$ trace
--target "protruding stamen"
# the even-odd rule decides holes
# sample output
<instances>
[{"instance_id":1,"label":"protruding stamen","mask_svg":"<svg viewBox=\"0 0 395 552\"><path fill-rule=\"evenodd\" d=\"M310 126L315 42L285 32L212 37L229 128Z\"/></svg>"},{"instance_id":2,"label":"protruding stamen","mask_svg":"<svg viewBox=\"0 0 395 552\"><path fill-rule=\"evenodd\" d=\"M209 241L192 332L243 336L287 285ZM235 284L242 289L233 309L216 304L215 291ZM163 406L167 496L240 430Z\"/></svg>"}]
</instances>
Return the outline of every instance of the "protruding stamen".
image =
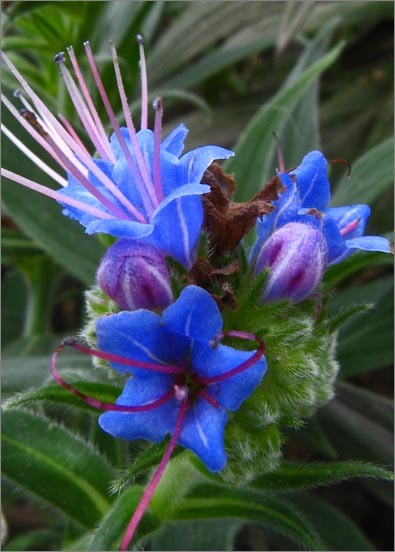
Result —
<instances>
[{"instance_id":1,"label":"protruding stamen","mask_svg":"<svg viewBox=\"0 0 395 552\"><path fill-rule=\"evenodd\" d=\"M157 469L154 474L150 482L146 488L134 513L129 523L120 545L120 551L122 552L127 551L129 545L132 539L136 529L150 502L158 484L159 484L172 453L178 441L184 419L189 406L188 400L182 402L173 433L168 446Z\"/></svg>"},{"instance_id":2,"label":"protruding stamen","mask_svg":"<svg viewBox=\"0 0 395 552\"><path fill-rule=\"evenodd\" d=\"M71 62L81 90L96 126L98 132L101 137L101 142L107 153L107 156L111 163L115 163L116 159L109 145L107 136L100 118L94 104L90 94L85 80L79 66L75 55L72 46L68 46L67 50Z\"/></svg>"},{"instance_id":3,"label":"protruding stamen","mask_svg":"<svg viewBox=\"0 0 395 552\"><path fill-rule=\"evenodd\" d=\"M62 203L78 209L99 219L107 219L112 218L112 215L104 211L98 209L73 198L65 195L50 188L41 185L20 175L2 168L1 171L1 175L23 186L33 190Z\"/></svg>"},{"instance_id":4,"label":"protruding stamen","mask_svg":"<svg viewBox=\"0 0 395 552\"><path fill-rule=\"evenodd\" d=\"M189 392L188 387L185 385L174 385L174 394L176 399L180 401L182 401L188 398Z\"/></svg>"},{"instance_id":5,"label":"protruding stamen","mask_svg":"<svg viewBox=\"0 0 395 552\"><path fill-rule=\"evenodd\" d=\"M285 167L283 154L281 146L280 141L275 132L273 132L273 136L275 141L277 153L278 161L278 169L280 173L284 173L285 171Z\"/></svg>"},{"instance_id":6,"label":"protruding stamen","mask_svg":"<svg viewBox=\"0 0 395 552\"><path fill-rule=\"evenodd\" d=\"M339 163L344 164L346 165L348 170L347 174L347 178L349 178L351 174L351 164L349 161L342 158L337 158L329 161L328 160L328 164L332 164Z\"/></svg>"},{"instance_id":7,"label":"protruding stamen","mask_svg":"<svg viewBox=\"0 0 395 552\"><path fill-rule=\"evenodd\" d=\"M110 120L122 151L124 154L134 178L147 213L151 213L153 210L153 204L148 194L147 190L129 150L122 135L119 125L106 93L95 62L90 46L89 42L85 42L84 45L88 59L89 64L97 87Z\"/></svg>"},{"instance_id":8,"label":"protruding stamen","mask_svg":"<svg viewBox=\"0 0 395 552\"><path fill-rule=\"evenodd\" d=\"M136 367L166 374L184 374L185 370L184 367L175 365L164 365L157 363L153 363L131 359L87 347L80 344L74 340L66 344L81 352L86 354L107 360L111 362L115 362L123 365Z\"/></svg>"},{"instance_id":9,"label":"protruding stamen","mask_svg":"<svg viewBox=\"0 0 395 552\"><path fill-rule=\"evenodd\" d=\"M65 84L78 115L82 123L100 156L105 160L109 160L106 149L103 146L100 134L97 129L89 110L84 101L72 77L65 64L65 58L62 52L63 56L58 59L54 58L59 68Z\"/></svg>"},{"instance_id":10,"label":"protruding stamen","mask_svg":"<svg viewBox=\"0 0 395 552\"><path fill-rule=\"evenodd\" d=\"M53 61L56 63L64 63L65 61L65 56L64 52L59 52L53 57Z\"/></svg>"},{"instance_id":11,"label":"protruding stamen","mask_svg":"<svg viewBox=\"0 0 395 552\"><path fill-rule=\"evenodd\" d=\"M347 235L350 232L357 228L361 220L361 216L353 221L347 224L344 228L340 229L340 234L343 236Z\"/></svg>"},{"instance_id":12,"label":"protruding stamen","mask_svg":"<svg viewBox=\"0 0 395 552\"><path fill-rule=\"evenodd\" d=\"M115 74L125 119L127 127L132 144L136 159L138 168L153 205L157 206L158 202L155 193L151 177L145 163L139 142L138 141L136 132L126 95L115 45L111 42L111 49Z\"/></svg>"},{"instance_id":13,"label":"protruding stamen","mask_svg":"<svg viewBox=\"0 0 395 552\"><path fill-rule=\"evenodd\" d=\"M67 181L63 178L55 171L37 156L16 137L5 125L1 124L1 127L4 133L14 144L21 151L36 165L47 174L55 181L63 187L67 186Z\"/></svg>"},{"instance_id":14,"label":"protruding stamen","mask_svg":"<svg viewBox=\"0 0 395 552\"><path fill-rule=\"evenodd\" d=\"M143 37L139 34L135 36L139 46L140 63L141 85L141 102L142 106L141 111L141 129L146 129L148 122L148 94L147 75L145 55L144 48L144 44Z\"/></svg>"},{"instance_id":15,"label":"protruding stamen","mask_svg":"<svg viewBox=\"0 0 395 552\"><path fill-rule=\"evenodd\" d=\"M58 117L61 122L67 131L72 137L75 141L75 142L79 144L80 148L84 150L86 154L86 155L90 155L89 151L87 149L74 129L71 124L62 114L58 113Z\"/></svg>"},{"instance_id":16,"label":"protruding stamen","mask_svg":"<svg viewBox=\"0 0 395 552\"><path fill-rule=\"evenodd\" d=\"M256 335L247 332L239 331L230 331L228 332L220 333L212 339L211 345L214 349L217 347L220 340L224 337L233 337L251 341L257 341L259 344L259 349L249 358L238 366L237 367L219 375L209 377L199 376L195 376L195 382L207 385L223 381L244 371L257 363L264 354L265 350L265 345L263 339Z\"/></svg>"},{"instance_id":17,"label":"protruding stamen","mask_svg":"<svg viewBox=\"0 0 395 552\"><path fill-rule=\"evenodd\" d=\"M160 152L161 140L162 128L163 106L161 97L157 97L153 103L153 105L155 112L154 135L154 182L156 197L158 198L159 202L163 200L163 191L161 179L160 160Z\"/></svg>"},{"instance_id":18,"label":"protruding stamen","mask_svg":"<svg viewBox=\"0 0 395 552\"><path fill-rule=\"evenodd\" d=\"M160 398L147 404L135 406L123 405L119 405L112 403L103 402L93 397L91 397L81 392L76 388L63 380L56 368L57 357L66 345L72 345L72 340L67 340L67 341L59 345L51 357L50 366L51 372L57 383L61 386L69 391L91 407L105 411L132 412L143 412L153 410L159 407L174 396L174 390L172 389Z\"/></svg>"}]
</instances>

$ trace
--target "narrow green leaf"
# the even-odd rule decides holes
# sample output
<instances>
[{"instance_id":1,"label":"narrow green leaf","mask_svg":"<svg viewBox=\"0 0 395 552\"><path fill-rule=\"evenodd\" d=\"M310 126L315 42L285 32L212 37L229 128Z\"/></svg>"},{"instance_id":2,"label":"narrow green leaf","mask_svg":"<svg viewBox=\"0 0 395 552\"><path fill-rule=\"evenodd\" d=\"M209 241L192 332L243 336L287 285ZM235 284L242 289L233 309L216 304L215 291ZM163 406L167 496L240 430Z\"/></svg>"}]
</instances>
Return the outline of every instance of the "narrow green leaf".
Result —
<instances>
[{"instance_id":1,"label":"narrow green leaf","mask_svg":"<svg viewBox=\"0 0 395 552\"><path fill-rule=\"evenodd\" d=\"M2 418L2 447L3 453L2 470L5 477L22 489L42 500L47 504L54 507L61 513L82 526L92 528L106 512L109 506L107 494L108 485L112 475L112 470L107 461L86 442L53 421L26 411L4 411Z\"/></svg>"},{"instance_id":2,"label":"narrow green leaf","mask_svg":"<svg viewBox=\"0 0 395 552\"><path fill-rule=\"evenodd\" d=\"M216 520L192 521L184 521L169 523L163 526L160 531L151 536L149 540L150 549L154 550L169 551L208 551L213 550L229 551L234 550L234 543L235 537L243 522L236 520Z\"/></svg>"},{"instance_id":3,"label":"narrow green leaf","mask_svg":"<svg viewBox=\"0 0 395 552\"><path fill-rule=\"evenodd\" d=\"M332 551L367 551L374 550L372 545L355 523L347 516L334 507L318 497L310 495L290 498L290 505L299 510L320 535L325 544L325 550Z\"/></svg>"},{"instance_id":4,"label":"narrow green leaf","mask_svg":"<svg viewBox=\"0 0 395 552\"><path fill-rule=\"evenodd\" d=\"M91 551L106 550L118 550L121 539L129 521L140 499L143 489L138 486L133 486L122 493L118 498L92 534L90 540L86 549ZM160 520L151 512L146 512L137 529L135 538L137 541L160 527Z\"/></svg>"},{"instance_id":5,"label":"narrow green leaf","mask_svg":"<svg viewBox=\"0 0 395 552\"><path fill-rule=\"evenodd\" d=\"M81 400L69 391L56 384L25 391L10 398L4 405L4 409L9 410L14 409L20 406L30 406L39 401L49 402L58 405L67 405L98 413L98 410L90 406ZM78 390L87 395L95 398L103 402L114 402L121 392L121 388L113 385L83 381L72 382Z\"/></svg>"},{"instance_id":6,"label":"narrow green leaf","mask_svg":"<svg viewBox=\"0 0 395 552\"><path fill-rule=\"evenodd\" d=\"M394 167L394 138L389 138L370 150L361 157L353 164L351 176L349 181L341 183L338 185L332 198L331 204L335 206L357 203L363 203L370 204L380 196L393 183Z\"/></svg>"},{"instance_id":7,"label":"narrow green leaf","mask_svg":"<svg viewBox=\"0 0 395 552\"><path fill-rule=\"evenodd\" d=\"M378 252L358 251L339 264L330 266L326 272L323 280L326 287L331 288L338 284L348 277L365 268L375 266L393 266L393 256L384 253Z\"/></svg>"},{"instance_id":8,"label":"narrow green leaf","mask_svg":"<svg viewBox=\"0 0 395 552\"><path fill-rule=\"evenodd\" d=\"M245 200L249 198L272 176L271 169L275 146L272 133L274 131L281 136L282 130L289 121L295 106L309 87L338 57L343 47L343 42L334 48L319 61L315 63L290 84L283 87L273 99L262 107L251 121L246 130L242 135L235 149L236 155L226 165L226 171L235 173L235 177L239 184L236 194L236 200Z\"/></svg>"},{"instance_id":9,"label":"narrow green leaf","mask_svg":"<svg viewBox=\"0 0 395 552\"><path fill-rule=\"evenodd\" d=\"M72 274L87 284L92 284L100 259L104 253L105 249L94 236L85 235L83 228L76 222L62 216L60 206L55 202L32 191L23 189L19 185L6 183L2 188L2 198L7 211L24 231L29 236L59 264Z\"/></svg>"},{"instance_id":10,"label":"narrow green leaf","mask_svg":"<svg viewBox=\"0 0 395 552\"><path fill-rule=\"evenodd\" d=\"M302 463L294 462L284 462L275 471L262 475L250 483L251 487L264 491L283 491L307 489L312 487L330 484L339 481L356 477L362 477L381 478L389 480L393 480L393 474L389 471L383 468L364 462L354 461L340 462L327 462Z\"/></svg>"},{"instance_id":11,"label":"narrow green leaf","mask_svg":"<svg viewBox=\"0 0 395 552\"><path fill-rule=\"evenodd\" d=\"M288 536L298 542L302 543L305 548L311 550L322 550L320 539L301 515L284 500L279 500L259 493L237 489L226 489L204 483L194 488L190 496L182 501L179 508L170 511L171 520L187 520L210 519L230 517L258 522Z\"/></svg>"},{"instance_id":12,"label":"narrow green leaf","mask_svg":"<svg viewBox=\"0 0 395 552\"><path fill-rule=\"evenodd\" d=\"M44 550L49 550L59 548L59 544L60 536L53 531L42 529L36 529L25 534L16 536L7 542L3 548L4 551L21 551Z\"/></svg>"}]
</instances>

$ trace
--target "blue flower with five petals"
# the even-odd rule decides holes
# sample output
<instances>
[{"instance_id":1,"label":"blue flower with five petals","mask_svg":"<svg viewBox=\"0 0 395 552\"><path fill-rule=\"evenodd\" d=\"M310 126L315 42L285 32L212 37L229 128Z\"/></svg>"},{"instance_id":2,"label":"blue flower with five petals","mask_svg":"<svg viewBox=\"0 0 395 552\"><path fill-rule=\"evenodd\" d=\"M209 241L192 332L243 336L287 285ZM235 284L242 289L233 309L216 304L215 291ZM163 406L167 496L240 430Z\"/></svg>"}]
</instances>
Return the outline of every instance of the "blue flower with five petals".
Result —
<instances>
[{"instance_id":1,"label":"blue flower with five petals","mask_svg":"<svg viewBox=\"0 0 395 552\"><path fill-rule=\"evenodd\" d=\"M326 241L328 250L328 265L335 264L343 261L357 249L389 253L391 249L390 243L387 239L376 236L363 236L367 220L370 214L370 208L366 205L353 205L341 207L328 207L331 196L327 172L328 162L320 151L312 151L305 156L301 164L296 169L289 172L279 172L278 174L285 189L280 198L272 203L275 207L274 211L257 222L257 231L258 237L252 252L252 259L256 258L268 238L278 229L291 222L305 223L321 230Z\"/></svg>"},{"instance_id":2,"label":"blue flower with five petals","mask_svg":"<svg viewBox=\"0 0 395 552\"><path fill-rule=\"evenodd\" d=\"M222 317L216 304L208 292L197 286L187 286L176 301L164 310L161 316L145 309L129 312L123 312L101 318L97 322L98 348L107 355L114 370L123 375L129 375L122 393L116 401L116 405L131 406L137 410L132 412L109 411L100 416L99 423L103 430L116 437L127 440L144 439L158 443L174 431L182 404L188 403L177 441L179 445L191 450L204 462L208 470L215 472L225 468L224 430L228 417L227 410L236 411L260 383L267 369L262 346L256 351L242 351L218 343L223 335L252 340L257 337L241 332L222 333ZM136 367L112 359L131 359Z\"/></svg>"}]
</instances>

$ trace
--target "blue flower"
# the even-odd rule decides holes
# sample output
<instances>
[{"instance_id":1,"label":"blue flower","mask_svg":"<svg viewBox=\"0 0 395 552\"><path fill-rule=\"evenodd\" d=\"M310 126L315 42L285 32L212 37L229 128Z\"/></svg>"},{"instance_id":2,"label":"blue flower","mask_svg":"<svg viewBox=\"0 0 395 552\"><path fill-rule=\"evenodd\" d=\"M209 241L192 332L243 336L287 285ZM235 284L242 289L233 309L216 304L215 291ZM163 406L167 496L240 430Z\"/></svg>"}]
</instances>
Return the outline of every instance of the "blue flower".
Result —
<instances>
[{"instance_id":1,"label":"blue flower","mask_svg":"<svg viewBox=\"0 0 395 552\"><path fill-rule=\"evenodd\" d=\"M331 195L327 172L328 162L320 151L313 151L305 156L300 166L289 172L280 172L279 176L285 189L280 198L273 202L275 208L273 212L257 222L257 229L258 237L252 253L252 259L256 258L266 240L278 229L291 222L297 222L309 225L320 230L326 240L328 252L328 265L336 264L344 260L357 249L390 253L391 248L390 242L382 237L374 236L363 236L367 220L370 214L370 208L366 205L353 205L341 207L328 207Z\"/></svg>"},{"instance_id":2,"label":"blue flower","mask_svg":"<svg viewBox=\"0 0 395 552\"><path fill-rule=\"evenodd\" d=\"M108 411L100 416L99 423L102 429L114 436L127 440L142 439L158 442L173 433L182 405L187 402L187 407L178 438L178 444L193 451L205 464L208 470L215 472L225 468L224 430L228 417L227 410L235 411L260 383L266 371L266 362L263 356L263 350L241 351L218 343L222 330L222 317L216 304L207 291L195 286L189 286L183 290L177 301L165 309L161 316L150 311L141 309L133 312L123 312L98 319L97 325L98 347L110 360L111 368L123 375L129 375L122 393L116 401L116 405L131 406L148 410L131 412ZM247 339L256 338L242 332L224 334ZM135 367L110 359L118 358L132 360Z\"/></svg>"},{"instance_id":3,"label":"blue flower","mask_svg":"<svg viewBox=\"0 0 395 552\"><path fill-rule=\"evenodd\" d=\"M204 171L214 159L226 159L233 155L232 151L213 145L203 146L181 156L187 129L181 124L162 141L162 103L160 97L154 102L155 120L153 132L147 128L148 112L148 97L146 69L142 39L138 37L140 49L142 99L140 131L136 132L123 84L115 46L111 47L115 74L126 126L121 128L107 96L88 41L84 45L93 78L101 97L114 133L109 139L96 110L72 48L67 49L77 80L77 84L66 66L64 52L58 54L54 57L81 122L97 154L95 157L90 153L68 121L62 116L57 119L31 88L6 55L2 54L5 63L18 81L33 105L29 104L19 91L15 95L20 98L25 108L18 112L5 96L2 102L31 135L55 160L67 176L67 181L29 150L6 127L3 132L37 165L64 188L58 191L48 188L8 170L2 169L3 176L54 199L64 206L63 214L79 221L86 229L87 233L106 233L118 238L138 239L157 248L165 255L169 255L188 268L193 264L196 246L203 221L203 210L200 196L210 191L210 187L201 182Z\"/></svg>"}]
</instances>

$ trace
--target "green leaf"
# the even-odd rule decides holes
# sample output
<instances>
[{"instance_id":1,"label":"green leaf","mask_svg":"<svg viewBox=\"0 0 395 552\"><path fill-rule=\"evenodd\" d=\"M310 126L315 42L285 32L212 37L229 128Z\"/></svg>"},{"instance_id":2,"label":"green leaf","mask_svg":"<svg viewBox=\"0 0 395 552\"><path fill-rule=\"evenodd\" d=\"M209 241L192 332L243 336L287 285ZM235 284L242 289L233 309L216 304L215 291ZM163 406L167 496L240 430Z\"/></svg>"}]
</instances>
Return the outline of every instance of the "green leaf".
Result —
<instances>
[{"instance_id":1,"label":"green leaf","mask_svg":"<svg viewBox=\"0 0 395 552\"><path fill-rule=\"evenodd\" d=\"M106 460L101 456L87 443L77 436L53 421L29 412L16 410L4 412L2 418L3 425L2 440L3 454L2 469L5 477L19 487L57 509L61 513L81 526L89 528L93 527L108 510L109 502L107 495L108 485L112 475L112 470Z\"/></svg>"},{"instance_id":2,"label":"green leaf","mask_svg":"<svg viewBox=\"0 0 395 552\"><path fill-rule=\"evenodd\" d=\"M42 529L36 529L25 534L16 536L7 542L7 543L2 549L6 551L25 551L42 550L59 549L59 535L53 531Z\"/></svg>"},{"instance_id":3,"label":"green leaf","mask_svg":"<svg viewBox=\"0 0 395 552\"><path fill-rule=\"evenodd\" d=\"M275 150L275 145L272 134L273 130L280 136L285 125L289 123L294 108L311 85L338 57L343 47L343 42L334 48L319 61L315 63L290 84L286 84L271 101L265 104L251 121L246 130L242 135L235 149L236 155L226 165L226 171L235 173L235 177L239 184L236 194L237 201L249 199L272 175L272 161Z\"/></svg>"},{"instance_id":4,"label":"green leaf","mask_svg":"<svg viewBox=\"0 0 395 552\"><path fill-rule=\"evenodd\" d=\"M38 389L29 390L11 397L4 405L4 409L9 410L14 409L20 406L30 406L38 401L43 401L52 403L58 405L64 405L71 406L95 412L99 411L95 408L90 406L66 389L56 384L52 384ZM121 388L113 385L83 381L77 381L72 383L80 392L104 402L108 402L113 403L121 392Z\"/></svg>"},{"instance_id":5,"label":"green leaf","mask_svg":"<svg viewBox=\"0 0 395 552\"><path fill-rule=\"evenodd\" d=\"M149 540L149 545L151 550L172 551L203 551L215 550L228 551L234 550L234 542L236 535L243 523L236 520L219 520L192 521L187 521L168 523L162 527L160 531L154 534Z\"/></svg>"},{"instance_id":6,"label":"green leaf","mask_svg":"<svg viewBox=\"0 0 395 552\"><path fill-rule=\"evenodd\" d=\"M342 550L345 551L357 551L374 550L372 545L353 521L347 516L331 505L319 498L311 495L290 498L290 504L300 511L315 529L321 537L325 544L325 550L334 551Z\"/></svg>"},{"instance_id":7,"label":"green leaf","mask_svg":"<svg viewBox=\"0 0 395 552\"><path fill-rule=\"evenodd\" d=\"M393 182L394 168L394 138L389 138L370 150L357 160L353 165L350 179L345 183L338 185L332 199L331 204L337 206L358 203L372 204Z\"/></svg>"},{"instance_id":8,"label":"green leaf","mask_svg":"<svg viewBox=\"0 0 395 552\"><path fill-rule=\"evenodd\" d=\"M90 540L86 549L91 551L106 550L118 550L121 539L129 521L141 497L143 490L140 486L133 486L122 493L115 502L92 534ZM151 511L146 512L137 529L135 539L138 540L157 529L160 525L160 521Z\"/></svg>"},{"instance_id":9,"label":"green leaf","mask_svg":"<svg viewBox=\"0 0 395 552\"><path fill-rule=\"evenodd\" d=\"M288 462L284 461L277 469L272 472L267 473L259 477L250 483L251 487L264 491L283 491L307 489L318 486L330 484L335 482L356 477L362 477L381 478L389 480L393 480L393 474L389 471L383 468L363 462L356 461L338 462L318 462L310 463Z\"/></svg>"},{"instance_id":10,"label":"green leaf","mask_svg":"<svg viewBox=\"0 0 395 552\"><path fill-rule=\"evenodd\" d=\"M305 548L311 550L322 550L319 538L306 522L302 516L284 500L278 500L265 494L237 489L226 489L207 484L196 486L190 496L182 501L178 509L170 511L171 520L185 520L214 519L228 517L258 522L288 536L298 542L302 543Z\"/></svg>"},{"instance_id":11,"label":"green leaf","mask_svg":"<svg viewBox=\"0 0 395 552\"><path fill-rule=\"evenodd\" d=\"M393 266L393 259L392 255L379 252L357 251L341 263L329 267L324 276L324 283L326 287L331 288L338 284L348 277L356 273L365 268L375 266Z\"/></svg>"},{"instance_id":12,"label":"green leaf","mask_svg":"<svg viewBox=\"0 0 395 552\"><path fill-rule=\"evenodd\" d=\"M76 222L62 216L60 206L48 198L14 184L7 184L2 187L2 198L7 211L24 231L29 236L59 264L72 274L87 284L91 284L93 280L100 260L105 250L94 236L85 235L83 228Z\"/></svg>"}]
</instances>

